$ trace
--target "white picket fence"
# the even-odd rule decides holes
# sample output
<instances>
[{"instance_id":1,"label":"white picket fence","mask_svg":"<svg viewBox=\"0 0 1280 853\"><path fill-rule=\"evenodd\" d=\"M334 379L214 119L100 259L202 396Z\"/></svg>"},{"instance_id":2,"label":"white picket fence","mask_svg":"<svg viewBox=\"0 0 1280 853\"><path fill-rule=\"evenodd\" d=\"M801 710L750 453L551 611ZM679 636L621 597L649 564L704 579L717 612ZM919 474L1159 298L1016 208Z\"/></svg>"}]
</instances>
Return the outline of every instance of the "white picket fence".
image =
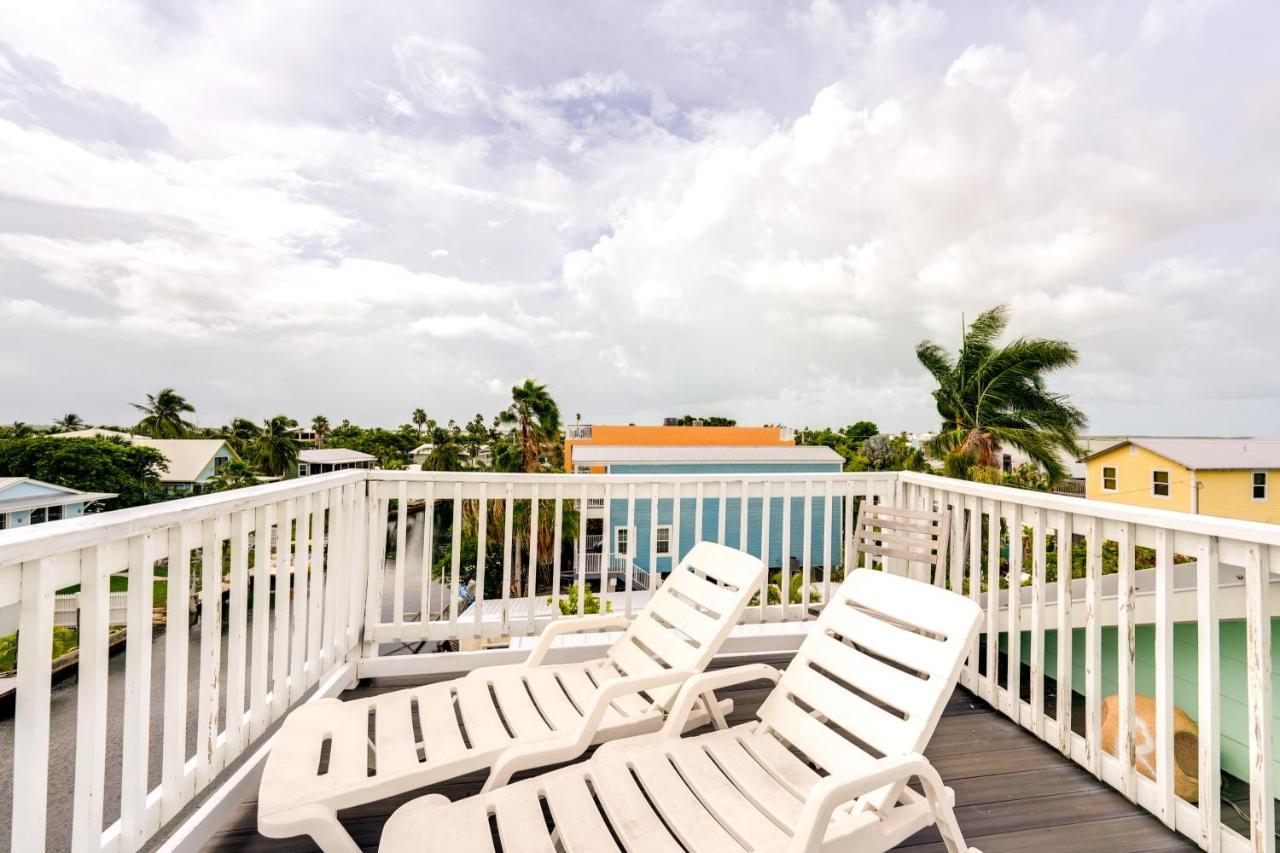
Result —
<instances>
[{"instance_id":1,"label":"white picket fence","mask_svg":"<svg viewBox=\"0 0 1280 853\"><path fill-rule=\"evenodd\" d=\"M249 791L270 724L299 702L338 694L360 676L417 674L482 666L512 653L404 654L402 644L535 634L560 611L535 600L564 596L561 565L584 566L586 538L566 539L561 521L570 508L625 506L626 525L635 531L638 507L651 519L669 505L679 532L683 500L693 498L694 530L707 531L703 513L717 509L709 538L726 541L726 512L735 502L740 540L760 554L780 553L781 590L799 573L803 601L770 605L764 584L744 620L759 623L804 621L840 578L857 500L952 512L949 569L925 579L979 600L987 620L962 677L965 686L1208 850L1274 850L1271 664L1272 566L1280 566L1280 527L1121 506L908 473L698 476L506 475L352 470L0 532L0 606L20 606L12 849L36 851L45 847L50 726L50 653L56 589L81 584L81 644L71 841L75 851L135 851L163 827L175 829L166 849L191 848L216 827L236 798ZM185 624L195 554L202 572L200 650L190 661L185 631L166 633L162 683L155 686L163 706L160 785L150 789L152 644L127 644L122 752L109 756L106 726L108 629L112 623L109 575L129 573L124 620L131 635L147 636L152 621L151 581L158 562L168 561L168 624ZM1234 617L1247 620L1250 837L1239 835L1219 821L1219 623ZM1198 624L1198 720L1201 734L1199 804L1176 798L1172 783L1173 627L1176 621ZM1159 773L1152 781L1135 770L1136 627L1154 624ZM1119 632L1120 755L1101 750L1102 629L1113 624ZM1082 538L1088 559L1083 595L1047 580L1046 536L1050 531ZM1045 671L1046 633L1071 623L1086 633L1084 683L1074 683L1070 632L1057 632L1055 670ZM1011 554L1021 554L1029 536L1029 583L1000 589L1002 524ZM513 520L522 501L533 530L544 512L553 516L552 560L535 534L522 554ZM815 566L814 513L835 521L842 549ZM122 779L118 820L104 826L104 775L109 768ZM475 605L460 619L464 560L482 565ZM1139 590L1136 547L1155 551L1154 590ZM461 523L435 532L436 518L473 519L476 551L463 554ZM1102 556L1105 542L1116 542L1118 571L1103 583ZM501 564L489 560L490 515L500 519ZM1072 732L1071 691L1084 694L1083 735ZM1175 554L1195 557L1194 578L1175 583ZM617 610L631 615L642 599L627 581ZM579 613L585 605L586 573L565 569L578 587ZM1046 677L1057 680L1056 707L1044 708ZM212 796L175 825L185 806L208 788ZM1070 549L1058 548L1057 571L1070 572ZM552 576L540 583L530 566L549 565ZM248 759L224 780L218 774L248 752ZM1007 678L999 678L1001 637L1007 654ZM656 525L648 525L648 554L656 553ZM189 709L187 684L193 671L199 684ZM499 592L484 601L490 571ZM904 573L910 568L889 559L885 569ZM186 746L192 725L196 733L194 754ZM601 561L612 560L606 536Z\"/></svg>"},{"instance_id":2,"label":"white picket fence","mask_svg":"<svg viewBox=\"0 0 1280 853\"><path fill-rule=\"evenodd\" d=\"M54 606L53 623L54 627L78 628L80 623L81 593L54 595ZM128 615L128 592L111 592L108 597L108 627L116 627L126 624Z\"/></svg>"}]
</instances>

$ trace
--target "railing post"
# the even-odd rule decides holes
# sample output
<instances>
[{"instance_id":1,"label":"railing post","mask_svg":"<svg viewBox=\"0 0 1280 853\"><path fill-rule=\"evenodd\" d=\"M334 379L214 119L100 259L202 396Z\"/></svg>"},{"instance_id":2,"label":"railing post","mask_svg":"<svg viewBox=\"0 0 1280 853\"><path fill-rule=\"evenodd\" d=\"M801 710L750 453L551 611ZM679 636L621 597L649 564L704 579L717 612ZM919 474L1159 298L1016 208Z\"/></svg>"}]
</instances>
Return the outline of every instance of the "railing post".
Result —
<instances>
[{"instance_id":1,"label":"railing post","mask_svg":"<svg viewBox=\"0 0 1280 853\"><path fill-rule=\"evenodd\" d=\"M1246 590L1247 670L1249 725L1250 838L1252 850L1261 853L1272 853L1275 849L1273 713L1270 572L1271 548L1251 542L1246 549Z\"/></svg>"}]
</instances>

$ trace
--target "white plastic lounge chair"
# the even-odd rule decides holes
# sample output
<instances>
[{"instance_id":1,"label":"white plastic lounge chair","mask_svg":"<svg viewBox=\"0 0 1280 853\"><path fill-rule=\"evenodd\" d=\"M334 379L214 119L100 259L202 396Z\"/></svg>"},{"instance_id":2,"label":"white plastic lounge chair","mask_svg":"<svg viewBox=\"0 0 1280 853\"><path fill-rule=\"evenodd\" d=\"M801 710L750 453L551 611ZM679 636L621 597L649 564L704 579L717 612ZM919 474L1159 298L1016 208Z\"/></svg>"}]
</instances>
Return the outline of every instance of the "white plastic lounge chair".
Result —
<instances>
[{"instance_id":1,"label":"white plastic lounge chair","mask_svg":"<svg viewBox=\"0 0 1280 853\"><path fill-rule=\"evenodd\" d=\"M503 851L692 851L878 851L890 849L921 828L936 823L949 852L966 849L953 812L953 795L921 754L952 691L982 614L978 605L958 595L901 577L861 568L843 583L784 673L758 663L696 676L684 685L661 732L604 745L589 760L502 787L510 772L532 762L532 746L513 751L498 762L482 793L451 804L439 794L420 798L396 810L384 828L379 851L491 851L495 833ZM778 684L758 710L759 721L694 736L681 736L694 703L710 690L766 677ZM920 781L923 795L905 785L913 777Z\"/></svg>"},{"instance_id":2,"label":"white plastic lounge chair","mask_svg":"<svg viewBox=\"0 0 1280 853\"><path fill-rule=\"evenodd\" d=\"M337 811L489 767L497 756L514 745L531 743L570 731L587 738L577 756L591 744L657 730L682 684L709 664L740 617L750 596L759 589L765 569L760 560L739 551L704 541L690 551L631 623L622 614L602 614L551 622L523 664L477 669L460 678L354 701L319 700L292 711L277 734L259 786L258 828L268 838L306 834L327 851L359 850L338 820ZM542 662L557 635L607 628L627 629L601 659L550 666ZM704 701L687 723L698 726L710 720L722 727L731 704L723 705Z\"/></svg>"}]
</instances>

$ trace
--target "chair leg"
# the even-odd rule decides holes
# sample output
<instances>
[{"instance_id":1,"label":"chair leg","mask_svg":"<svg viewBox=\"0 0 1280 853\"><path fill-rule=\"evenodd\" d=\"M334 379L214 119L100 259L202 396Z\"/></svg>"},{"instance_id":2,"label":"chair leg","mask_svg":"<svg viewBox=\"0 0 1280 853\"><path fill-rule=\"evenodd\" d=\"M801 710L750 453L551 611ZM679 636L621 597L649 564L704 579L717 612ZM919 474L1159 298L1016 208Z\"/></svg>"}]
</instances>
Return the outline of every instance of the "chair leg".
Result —
<instances>
[{"instance_id":1,"label":"chair leg","mask_svg":"<svg viewBox=\"0 0 1280 853\"><path fill-rule=\"evenodd\" d=\"M715 728L722 731L728 727L727 721L718 701L716 699L713 693L706 693L701 696L700 700Z\"/></svg>"},{"instance_id":2,"label":"chair leg","mask_svg":"<svg viewBox=\"0 0 1280 853\"><path fill-rule=\"evenodd\" d=\"M954 796L951 789L946 787L939 789L926 783L924 786L929 803L935 819L936 825L948 853L979 853L975 848L970 848L965 845L963 834L956 819L953 808Z\"/></svg>"}]
</instances>

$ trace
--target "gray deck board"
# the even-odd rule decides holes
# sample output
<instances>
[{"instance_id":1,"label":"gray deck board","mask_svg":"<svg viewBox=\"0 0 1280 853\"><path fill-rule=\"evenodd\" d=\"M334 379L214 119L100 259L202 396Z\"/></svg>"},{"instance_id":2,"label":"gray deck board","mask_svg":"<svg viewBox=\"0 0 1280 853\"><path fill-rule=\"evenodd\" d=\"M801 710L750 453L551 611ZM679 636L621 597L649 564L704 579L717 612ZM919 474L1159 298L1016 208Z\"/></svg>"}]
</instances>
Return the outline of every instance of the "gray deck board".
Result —
<instances>
[{"instance_id":1,"label":"gray deck board","mask_svg":"<svg viewBox=\"0 0 1280 853\"><path fill-rule=\"evenodd\" d=\"M1158 820L963 689L958 689L949 704L926 753L956 794L957 816L969 844L989 853L1035 849L1039 853L1073 853L1195 850L1191 842L1164 827ZM424 793L441 793L453 800L478 791L485 775L475 774L342 813L343 823L365 850L374 851L385 819L401 804ZM205 849L209 851L315 851L308 839L268 839L256 834L256 803L245 802ZM755 686L723 693L736 702L731 722L749 721L769 689ZM343 698L355 698L423 682L422 677L364 681ZM943 850L936 832L930 828L912 837L900 848L920 853ZM788 657L752 658L784 667ZM713 666L733 665L745 661L720 659Z\"/></svg>"}]
</instances>

